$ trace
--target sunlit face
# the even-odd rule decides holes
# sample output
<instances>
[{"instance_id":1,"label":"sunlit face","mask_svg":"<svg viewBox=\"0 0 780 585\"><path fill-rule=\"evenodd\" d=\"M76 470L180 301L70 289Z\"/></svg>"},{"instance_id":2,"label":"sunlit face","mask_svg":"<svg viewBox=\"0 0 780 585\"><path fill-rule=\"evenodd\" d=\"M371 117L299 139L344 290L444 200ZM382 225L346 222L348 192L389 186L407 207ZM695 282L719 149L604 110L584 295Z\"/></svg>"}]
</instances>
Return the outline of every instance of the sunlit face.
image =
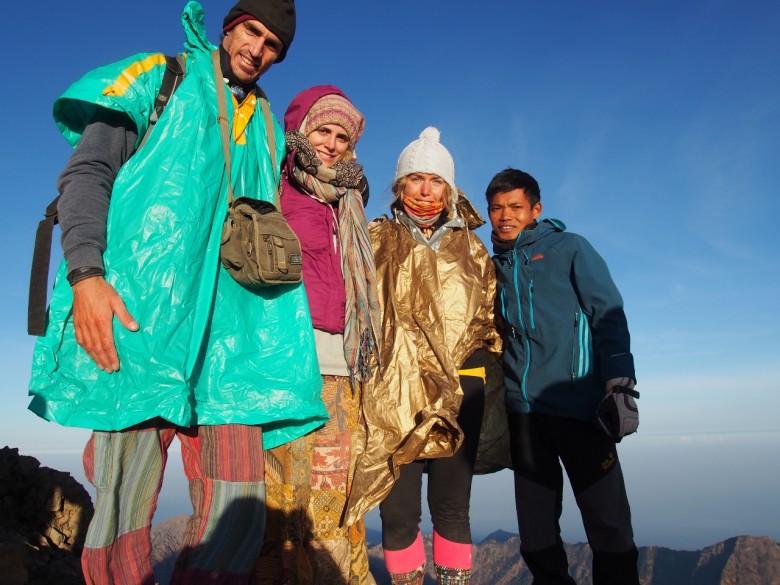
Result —
<instances>
[{"instance_id":1,"label":"sunlit face","mask_svg":"<svg viewBox=\"0 0 780 585\"><path fill-rule=\"evenodd\" d=\"M421 173L412 173L406 177L406 181L404 187L403 196L419 202L434 203L438 203L442 201L446 190L447 184L443 178L435 174Z\"/></svg>"},{"instance_id":2,"label":"sunlit face","mask_svg":"<svg viewBox=\"0 0 780 585\"><path fill-rule=\"evenodd\" d=\"M524 189L513 189L515 190L494 194L488 208L488 212L493 230L502 241L514 241L522 231L532 226L541 214L542 207L540 202L533 206L530 205Z\"/></svg>"},{"instance_id":3,"label":"sunlit face","mask_svg":"<svg viewBox=\"0 0 780 585\"><path fill-rule=\"evenodd\" d=\"M307 137L325 167L330 167L334 164L341 161L349 148L349 137L346 131L342 126L334 124L326 124L311 132Z\"/></svg>"},{"instance_id":4,"label":"sunlit face","mask_svg":"<svg viewBox=\"0 0 780 585\"><path fill-rule=\"evenodd\" d=\"M247 84L254 83L274 63L281 53L283 45L278 37L257 20L246 20L237 25L225 34L222 43L223 48L230 56L230 64L234 75L242 83Z\"/></svg>"}]
</instances>

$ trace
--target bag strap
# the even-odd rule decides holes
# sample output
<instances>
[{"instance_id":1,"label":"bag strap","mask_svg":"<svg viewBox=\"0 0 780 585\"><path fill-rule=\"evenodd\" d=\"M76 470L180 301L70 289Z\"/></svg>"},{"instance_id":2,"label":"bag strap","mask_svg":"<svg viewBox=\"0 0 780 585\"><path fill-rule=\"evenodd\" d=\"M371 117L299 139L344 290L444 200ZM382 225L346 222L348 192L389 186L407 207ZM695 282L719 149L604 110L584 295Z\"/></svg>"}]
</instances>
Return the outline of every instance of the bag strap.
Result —
<instances>
[{"instance_id":1,"label":"bag strap","mask_svg":"<svg viewBox=\"0 0 780 585\"><path fill-rule=\"evenodd\" d=\"M229 133L226 101L224 87L224 80L221 69L219 51L218 49L212 52L212 62L215 78L218 106L218 121L220 125L221 135L227 175L228 197L228 207L232 206L234 199L231 178L230 138ZM275 184L277 180L276 175L278 171L276 152L275 129L269 103L261 89L258 93L264 118L268 143L272 164L272 174ZM280 210L279 189L275 189L274 201L276 208Z\"/></svg>"},{"instance_id":2,"label":"bag strap","mask_svg":"<svg viewBox=\"0 0 780 585\"><path fill-rule=\"evenodd\" d=\"M28 335L41 336L45 334L45 324L48 288L48 277L51 255L51 250L54 226L58 223L58 215L57 206L61 196L57 196L48 205L44 214L44 219L40 221L36 232L31 270L28 298ZM164 73L160 90L155 100L154 108L149 120L149 124L136 152L145 144L151 132L185 74L185 61L183 55L166 56L166 69Z\"/></svg>"},{"instance_id":3,"label":"bag strap","mask_svg":"<svg viewBox=\"0 0 780 585\"><path fill-rule=\"evenodd\" d=\"M161 87L156 97L153 110L149 120L149 124L145 133L136 150L136 152L146 143L155 125L159 119L173 94L183 78L185 74L185 63L184 56L180 54L175 56L165 56L166 62L166 69L163 76Z\"/></svg>"},{"instance_id":4,"label":"bag strap","mask_svg":"<svg viewBox=\"0 0 780 585\"><path fill-rule=\"evenodd\" d=\"M58 195L47 207L43 219L39 223L36 233L30 279L28 301L28 325L27 330L29 335L40 336L45 335L45 325L48 284L48 273L49 269L54 225L58 223L57 206L60 198Z\"/></svg>"},{"instance_id":5,"label":"bag strap","mask_svg":"<svg viewBox=\"0 0 780 585\"><path fill-rule=\"evenodd\" d=\"M218 104L218 120L220 127L223 150L227 177L228 199L228 208L231 207L234 199L233 194L231 176L230 142L224 84L225 84L221 69L219 51L218 49L212 52L212 62L215 79L215 86Z\"/></svg>"},{"instance_id":6,"label":"bag strap","mask_svg":"<svg viewBox=\"0 0 780 585\"><path fill-rule=\"evenodd\" d=\"M621 386L617 386L612 389L612 394L620 393L628 395L636 399L639 399L640 393L634 389L626 387Z\"/></svg>"}]
</instances>

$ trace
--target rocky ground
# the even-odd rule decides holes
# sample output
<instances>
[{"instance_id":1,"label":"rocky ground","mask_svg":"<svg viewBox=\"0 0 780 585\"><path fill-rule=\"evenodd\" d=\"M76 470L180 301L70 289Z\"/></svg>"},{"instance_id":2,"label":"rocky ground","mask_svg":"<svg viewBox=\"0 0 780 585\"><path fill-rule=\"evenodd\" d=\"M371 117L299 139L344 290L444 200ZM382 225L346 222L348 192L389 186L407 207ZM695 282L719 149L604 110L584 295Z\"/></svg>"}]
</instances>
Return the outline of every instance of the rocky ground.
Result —
<instances>
[{"instance_id":1,"label":"rocky ground","mask_svg":"<svg viewBox=\"0 0 780 585\"><path fill-rule=\"evenodd\" d=\"M89 492L69 474L44 467L33 457L19 455L18 449L6 447L0 449L0 581L5 585L84 585L79 556L83 546L87 527L94 511Z\"/></svg>"}]
</instances>

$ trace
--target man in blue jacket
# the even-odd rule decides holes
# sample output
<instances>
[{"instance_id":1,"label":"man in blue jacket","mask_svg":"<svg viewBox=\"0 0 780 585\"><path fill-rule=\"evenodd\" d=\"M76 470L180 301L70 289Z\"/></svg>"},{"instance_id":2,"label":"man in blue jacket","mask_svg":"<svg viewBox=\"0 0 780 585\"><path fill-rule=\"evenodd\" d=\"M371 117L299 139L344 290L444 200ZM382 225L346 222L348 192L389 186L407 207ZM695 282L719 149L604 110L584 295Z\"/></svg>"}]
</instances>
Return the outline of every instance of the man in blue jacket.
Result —
<instances>
[{"instance_id":1,"label":"man in blue jacket","mask_svg":"<svg viewBox=\"0 0 780 585\"><path fill-rule=\"evenodd\" d=\"M593 424L600 400L618 386L634 388L635 376L628 329L621 296L609 273L607 265L585 238L565 231L564 223L549 218L538 222L542 209L538 183L529 173L507 168L492 179L486 191L498 281L497 312L502 318L505 347L503 359L521 553L533 575L535 585L573 585L560 533L563 481L561 462L570 480L593 554L593 585L639 585L637 558L626 491L614 441Z\"/></svg>"}]
</instances>

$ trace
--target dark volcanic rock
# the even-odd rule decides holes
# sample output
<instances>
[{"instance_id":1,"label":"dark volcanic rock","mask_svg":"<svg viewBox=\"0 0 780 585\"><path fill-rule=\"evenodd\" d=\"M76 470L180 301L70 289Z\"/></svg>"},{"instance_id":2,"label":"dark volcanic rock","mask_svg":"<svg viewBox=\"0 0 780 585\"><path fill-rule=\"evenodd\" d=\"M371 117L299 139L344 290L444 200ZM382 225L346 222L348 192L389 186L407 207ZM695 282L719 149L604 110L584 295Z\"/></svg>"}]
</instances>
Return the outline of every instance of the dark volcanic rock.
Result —
<instances>
[{"instance_id":1,"label":"dark volcanic rock","mask_svg":"<svg viewBox=\"0 0 780 585\"><path fill-rule=\"evenodd\" d=\"M5 447L0 450L0 576L4 585L82 585L84 581L80 565L80 556L86 534L86 530L94 511L89 493L70 474L42 467L35 458L19 455L18 450Z\"/></svg>"}]
</instances>

